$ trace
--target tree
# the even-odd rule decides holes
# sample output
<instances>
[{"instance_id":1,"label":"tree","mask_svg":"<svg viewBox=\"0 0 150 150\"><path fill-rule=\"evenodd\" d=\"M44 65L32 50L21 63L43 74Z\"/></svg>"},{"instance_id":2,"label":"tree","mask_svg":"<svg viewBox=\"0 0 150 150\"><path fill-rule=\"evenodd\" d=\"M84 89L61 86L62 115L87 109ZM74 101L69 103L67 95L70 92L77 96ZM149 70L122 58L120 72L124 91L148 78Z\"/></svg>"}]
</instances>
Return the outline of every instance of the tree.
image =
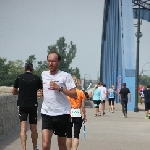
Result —
<instances>
[{"instance_id":1,"label":"tree","mask_svg":"<svg viewBox=\"0 0 150 150\"><path fill-rule=\"evenodd\" d=\"M37 62L37 66L34 71L34 72L37 76L41 77L41 73L46 70L48 70L47 63L46 61L39 61Z\"/></svg>"},{"instance_id":2,"label":"tree","mask_svg":"<svg viewBox=\"0 0 150 150\"><path fill-rule=\"evenodd\" d=\"M149 77L146 75L139 75L139 83L145 86L147 86L150 82L150 77Z\"/></svg>"},{"instance_id":3,"label":"tree","mask_svg":"<svg viewBox=\"0 0 150 150\"><path fill-rule=\"evenodd\" d=\"M48 53L54 51L58 52L61 56L61 62L59 68L59 69L67 72L71 74L76 75L79 79L80 77L80 73L79 68L75 67L77 68L75 69L70 68L70 66L72 62L73 59L75 58L77 49L76 50L76 45L71 41L69 45L68 46L66 42L65 44L65 39L64 37L60 37L59 40L57 40L56 44L48 46L48 51L47 51Z\"/></svg>"},{"instance_id":4,"label":"tree","mask_svg":"<svg viewBox=\"0 0 150 150\"><path fill-rule=\"evenodd\" d=\"M14 61L8 61L8 77L7 77L9 80L7 84L7 86L12 86L13 85L15 80L17 76L24 73L24 68L22 60L18 60Z\"/></svg>"},{"instance_id":5,"label":"tree","mask_svg":"<svg viewBox=\"0 0 150 150\"><path fill-rule=\"evenodd\" d=\"M7 84L8 80L7 76L8 72L8 66L6 62L8 60L5 58L1 58L0 56L0 69L1 67L0 72L0 86L5 86Z\"/></svg>"},{"instance_id":6,"label":"tree","mask_svg":"<svg viewBox=\"0 0 150 150\"><path fill-rule=\"evenodd\" d=\"M35 55L30 55L26 61L26 62L34 64L33 65L34 68L36 65L36 59Z\"/></svg>"},{"instance_id":7,"label":"tree","mask_svg":"<svg viewBox=\"0 0 150 150\"><path fill-rule=\"evenodd\" d=\"M22 60L10 61L9 60L7 64L7 59L3 58L0 58L0 69L1 67L0 72L0 86L12 86L14 83L14 81L19 74L23 73L23 64Z\"/></svg>"},{"instance_id":8,"label":"tree","mask_svg":"<svg viewBox=\"0 0 150 150\"><path fill-rule=\"evenodd\" d=\"M45 70L47 70L47 62L45 61L38 61L36 62L37 57L36 59L35 55L30 55L26 61L27 62L34 64L33 65L34 70L34 74L35 74L40 77L41 77L41 73Z\"/></svg>"}]
</instances>

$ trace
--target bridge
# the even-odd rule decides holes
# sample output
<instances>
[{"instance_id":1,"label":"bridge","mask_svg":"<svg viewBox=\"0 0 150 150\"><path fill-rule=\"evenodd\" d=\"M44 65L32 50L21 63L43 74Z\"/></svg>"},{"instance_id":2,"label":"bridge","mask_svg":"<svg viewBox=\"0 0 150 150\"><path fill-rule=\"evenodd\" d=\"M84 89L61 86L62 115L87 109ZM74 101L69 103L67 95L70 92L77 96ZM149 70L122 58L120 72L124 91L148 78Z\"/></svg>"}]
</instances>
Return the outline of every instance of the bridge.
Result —
<instances>
[{"instance_id":1,"label":"bridge","mask_svg":"<svg viewBox=\"0 0 150 150\"><path fill-rule=\"evenodd\" d=\"M128 104L128 108L133 111L138 112L138 95L139 73L139 45L140 41L139 39L141 35L140 28L140 18L145 20L150 21L150 0L105 0L104 12L103 21L103 29L101 47L101 51L100 74L100 81L106 83L107 87L110 87L111 83L114 83L118 91L119 91L121 87L121 83L126 82L129 89L130 89L132 98L132 103ZM134 31L134 24L133 19L138 19L136 37L137 35L137 50L135 47L134 36L135 38ZM118 102L118 99L115 100Z\"/></svg>"}]
</instances>

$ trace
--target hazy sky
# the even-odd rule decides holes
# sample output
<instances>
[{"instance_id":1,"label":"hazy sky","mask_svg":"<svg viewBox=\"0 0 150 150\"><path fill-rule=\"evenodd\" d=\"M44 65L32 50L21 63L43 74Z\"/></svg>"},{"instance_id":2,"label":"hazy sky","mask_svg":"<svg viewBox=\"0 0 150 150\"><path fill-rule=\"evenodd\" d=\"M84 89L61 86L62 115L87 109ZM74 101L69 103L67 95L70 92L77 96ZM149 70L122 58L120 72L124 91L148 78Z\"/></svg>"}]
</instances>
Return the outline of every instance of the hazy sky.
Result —
<instances>
[{"instance_id":1,"label":"hazy sky","mask_svg":"<svg viewBox=\"0 0 150 150\"><path fill-rule=\"evenodd\" d=\"M37 61L42 61L46 60L47 50L48 45L55 44L58 38L64 36L68 44L71 40L77 47L77 52L76 56L71 65L74 68L79 67L82 79L86 73L87 74L90 75L92 79L97 79L97 75L99 71L100 67L101 36L103 19L103 14L104 0L31 0L0 0L0 57L8 58L6 60L15 60L20 59L24 61L31 55L35 54ZM141 31L143 32L143 36L141 39L141 43L140 62L140 66L149 61L150 61L149 49L150 45L149 37L150 33L150 23L143 21L143 26L142 24ZM90 78L87 75L86 78ZM150 70L150 63L149 66Z\"/></svg>"}]
</instances>

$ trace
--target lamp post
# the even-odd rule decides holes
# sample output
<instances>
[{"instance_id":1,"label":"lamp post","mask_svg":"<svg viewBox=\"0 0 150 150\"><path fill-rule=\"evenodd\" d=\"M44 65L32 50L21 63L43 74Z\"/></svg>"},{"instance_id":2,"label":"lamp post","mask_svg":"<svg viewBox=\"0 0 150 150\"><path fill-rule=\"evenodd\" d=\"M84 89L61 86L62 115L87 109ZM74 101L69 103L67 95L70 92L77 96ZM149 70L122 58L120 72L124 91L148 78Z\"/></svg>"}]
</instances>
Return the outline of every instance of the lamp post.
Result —
<instances>
[{"instance_id":1,"label":"lamp post","mask_svg":"<svg viewBox=\"0 0 150 150\"><path fill-rule=\"evenodd\" d=\"M136 32L137 40L137 46L136 61L136 67L135 82L135 101L134 112L138 112L138 92L139 78L139 50L140 36L140 4L138 4L138 15L137 30L137 34Z\"/></svg>"},{"instance_id":2,"label":"lamp post","mask_svg":"<svg viewBox=\"0 0 150 150\"><path fill-rule=\"evenodd\" d=\"M136 61L136 65L135 80L135 103L134 112L138 112L138 93L139 77L139 49L140 37L142 37L142 33L140 31L140 18L144 19L143 18L144 16L147 11L150 10L150 6L149 8L150 5L149 0L143 0L145 1L141 0L132 0L133 4L136 6L138 6L137 11L138 9L137 20L138 18L137 27L137 33L135 34L137 37L137 46ZM142 16L141 18L140 11L140 6L145 9L145 11Z\"/></svg>"},{"instance_id":3,"label":"lamp post","mask_svg":"<svg viewBox=\"0 0 150 150\"><path fill-rule=\"evenodd\" d=\"M144 66L147 66L145 65L150 64L150 62L145 63L142 67L142 76L144 71L144 69L143 71Z\"/></svg>"},{"instance_id":4,"label":"lamp post","mask_svg":"<svg viewBox=\"0 0 150 150\"><path fill-rule=\"evenodd\" d=\"M99 82L100 74L100 70L98 70L97 75L97 82Z\"/></svg>"},{"instance_id":5,"label":"lamp post","mask_svg":"<svg viewBox=\"0 0 150 150\"><path fill-rule=\"evenodd\" d=\"M90 75L86 74L84 74L84 91L85 89L85 78L87 75L90 79L91 82L91 78Z\"/></svg>"}]
</instances>

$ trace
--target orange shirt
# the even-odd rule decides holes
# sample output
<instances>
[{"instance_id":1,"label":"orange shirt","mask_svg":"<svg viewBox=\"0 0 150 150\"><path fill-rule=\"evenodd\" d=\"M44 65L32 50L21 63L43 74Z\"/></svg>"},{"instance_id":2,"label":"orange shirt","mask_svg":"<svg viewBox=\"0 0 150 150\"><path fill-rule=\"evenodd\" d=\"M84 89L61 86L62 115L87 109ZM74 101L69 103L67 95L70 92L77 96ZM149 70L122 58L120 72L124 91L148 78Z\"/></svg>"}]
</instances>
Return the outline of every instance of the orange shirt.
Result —
<instances>
[{"instance_id":1,"label":"orange shirt","mask_svg":"<svg viewBox=\"0 0 150 150\"><path fill-rule=\"evenodd\" d=\"M83 91L78 89L76 89L77 95L77 99L71 98L68 96L67 97L70 101L71 108L80 108L81 106L82 99L83 101L85 99L85 95Z\"/></svg>"}]
</instances>

